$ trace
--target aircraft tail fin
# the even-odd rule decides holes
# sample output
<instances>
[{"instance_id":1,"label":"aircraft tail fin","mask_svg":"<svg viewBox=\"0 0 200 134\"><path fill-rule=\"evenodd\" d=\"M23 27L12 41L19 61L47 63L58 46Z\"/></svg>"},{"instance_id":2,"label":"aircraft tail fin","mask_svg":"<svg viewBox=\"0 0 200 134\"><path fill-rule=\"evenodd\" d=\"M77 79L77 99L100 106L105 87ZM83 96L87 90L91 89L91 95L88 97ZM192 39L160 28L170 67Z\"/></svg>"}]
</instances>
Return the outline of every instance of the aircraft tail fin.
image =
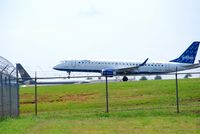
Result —
<instances>
[{"instance_id":1,"label":"aircraft tail fin","mask_svg":"<svg viewBox=\"0 0 200 134\"><path fill-rule=\"evenodd\" d=\"M194 42L193 42L183 54L178 58L170 61L171 62L183 63L194 64L197 53L199 46L200 42L196 42L198 41Z\"/></svg>"},{"instance_id":2,"label":"aircraft tail fin","mask_svg":"<svg viewBox=\"0 0 200 134\"><path fill-rule=\"evenodd\" d=\"M19 73L23 82L30 81L32 81L32 78L30 76L20 63L19 63L15 66L17 66Z\"/></svg>"}]
</instances>

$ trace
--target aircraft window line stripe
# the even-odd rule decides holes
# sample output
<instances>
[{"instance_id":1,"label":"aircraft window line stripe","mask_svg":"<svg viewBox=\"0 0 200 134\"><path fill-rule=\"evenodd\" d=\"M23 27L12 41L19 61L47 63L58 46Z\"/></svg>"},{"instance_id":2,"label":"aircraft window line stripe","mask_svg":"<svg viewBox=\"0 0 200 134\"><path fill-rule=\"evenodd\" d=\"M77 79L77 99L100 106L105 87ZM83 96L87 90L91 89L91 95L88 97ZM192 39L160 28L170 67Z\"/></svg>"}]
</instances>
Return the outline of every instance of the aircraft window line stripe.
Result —
<instances>
[{"instance_id":1,"label":"aircraft window line stripe","mask_svg":"<svg viewBox=\"0 0 200 134\"><path fill-rule=\"evenodd\" d=\"M130 65L131 66L138 65L140 64L126 63L119 63L115 62L117 63L111 62L112 63L102 62L80 62L79 60L78 64L88 64L86 63L91 64L110 64L115 65L113 64L120 65ZM156 64L146 64L143 66L163 66L163 65L158 63ZM67 63L66 61L65 63Z\"/></svg>"}]
</instances>

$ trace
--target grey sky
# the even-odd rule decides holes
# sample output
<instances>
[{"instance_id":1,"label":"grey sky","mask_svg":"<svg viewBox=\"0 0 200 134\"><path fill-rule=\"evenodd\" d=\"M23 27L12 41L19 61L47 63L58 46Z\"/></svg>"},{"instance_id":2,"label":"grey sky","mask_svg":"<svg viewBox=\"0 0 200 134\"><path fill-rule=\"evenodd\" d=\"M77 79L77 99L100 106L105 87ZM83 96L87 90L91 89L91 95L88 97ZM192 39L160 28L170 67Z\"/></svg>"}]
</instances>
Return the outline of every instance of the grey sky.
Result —
<instances>
[{"instance_id":1,"label":"grey sky","mask_svg":"<svg viewBox=\"0 0 200 134\"><path fill-rule=\"evenodd\" d=\"M53 66L62 60L69 59L81 59L133 61L142 61L149 57L151 61L168 61L177 57L195 40L200 40L200 0L55 0L0 0L0 43L1 55L14 63L19 62L34 72L41 68L45 70L51 70ZM197 59L200 59L200 54L198 54Z\"/></svg>"}]
</instances>

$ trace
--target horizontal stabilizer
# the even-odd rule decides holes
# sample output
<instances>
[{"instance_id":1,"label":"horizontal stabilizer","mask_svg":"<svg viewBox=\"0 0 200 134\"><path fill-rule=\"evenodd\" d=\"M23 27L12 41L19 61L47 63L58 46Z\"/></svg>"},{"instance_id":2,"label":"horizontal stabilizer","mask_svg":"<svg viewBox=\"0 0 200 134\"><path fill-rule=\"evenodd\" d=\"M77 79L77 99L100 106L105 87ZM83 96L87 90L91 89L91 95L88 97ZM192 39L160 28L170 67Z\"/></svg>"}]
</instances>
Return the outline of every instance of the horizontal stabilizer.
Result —
<instances>
[{"instance_id":1,"label":"horizontal stabilizer","mask_svg":"<svg viewBox=\"0 0 200 134\"><path fill-rule=\"evenodd\" d=\"M187 65L183 67L194 69L195 68L199 68L200 67L200 63L196 63L198 64Z\"/></svg>"}]
</instances>

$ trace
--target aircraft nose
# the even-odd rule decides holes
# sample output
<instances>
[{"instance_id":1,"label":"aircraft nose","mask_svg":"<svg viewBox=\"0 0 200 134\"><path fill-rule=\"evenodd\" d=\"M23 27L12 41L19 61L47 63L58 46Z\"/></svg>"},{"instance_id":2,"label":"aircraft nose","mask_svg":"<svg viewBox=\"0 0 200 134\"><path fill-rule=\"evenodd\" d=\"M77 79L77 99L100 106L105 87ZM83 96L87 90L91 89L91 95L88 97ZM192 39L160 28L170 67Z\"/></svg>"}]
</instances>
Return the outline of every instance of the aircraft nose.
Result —
<instances>
[{"instance_id":1,"label":"aircraft nose","mask_svg":"<svg viewBox=\"0 0 200 134\"><path fill-rule=\"evenodd\" d=\"M57 65L52 68L55 70L60 70L61 69L60 64Z\"/></svg>"}]
</instances>

